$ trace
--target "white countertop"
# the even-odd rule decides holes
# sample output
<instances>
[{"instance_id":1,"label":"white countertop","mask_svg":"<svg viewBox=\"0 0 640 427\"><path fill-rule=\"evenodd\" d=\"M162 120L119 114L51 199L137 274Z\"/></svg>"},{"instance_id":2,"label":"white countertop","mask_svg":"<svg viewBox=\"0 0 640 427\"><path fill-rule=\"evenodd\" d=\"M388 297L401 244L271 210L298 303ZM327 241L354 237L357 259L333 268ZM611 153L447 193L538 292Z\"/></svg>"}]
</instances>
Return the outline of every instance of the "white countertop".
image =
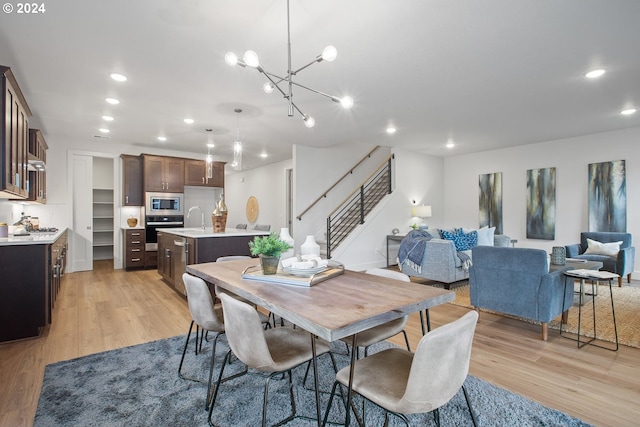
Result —
<instances>
[{"instance_id":1,"label":"white countertop","mask_svg":"<svg viewBox=\"0 0 640 427\"><path fill-rule=\"evenodd\" d=\"M21 245L48 244L52 244L66 231L66 227L57 231L58 232L37 232L31 233L27 236L19 236L9 235L9 237L0 238L0 246Z\"/></svg>"},{"instance_id":2,"label":"white countertop","mask_svg":"<svg viewBox=\"0 0 640 427\"><path fill-rule=\"evenodd\" d=\"M226 237L249 236L269 235L271 232L263 231L249 230L230 228L226 228L224 233L214 233L212 227L208 227L203 231L201 227L194 227L190 228L164 228L156 230L161 233L166 233L173 234L184 237L197 238Z\"/></svg>"}]
</instances>

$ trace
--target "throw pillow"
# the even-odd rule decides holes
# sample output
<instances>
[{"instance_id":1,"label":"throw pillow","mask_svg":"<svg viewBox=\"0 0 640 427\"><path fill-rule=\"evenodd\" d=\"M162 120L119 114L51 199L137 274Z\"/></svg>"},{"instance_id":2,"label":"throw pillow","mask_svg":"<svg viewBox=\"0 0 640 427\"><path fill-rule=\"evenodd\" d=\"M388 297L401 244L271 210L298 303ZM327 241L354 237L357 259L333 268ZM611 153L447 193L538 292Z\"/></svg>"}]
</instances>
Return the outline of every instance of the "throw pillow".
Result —
<instances>
[{"instance_id":1,"label":"throw pillow","mask_svg":"<svg viewBox=\"0 0 640 427\"><path fill-rule=\"evenodd\" d=\"M449 240L453 241L456 251L462 251L469 250L476 246L478 241L478 233L474 230L469 233L465 233L460 227L451 232L444 230L440 231L443 239Z\"/></svg>"},{"instance_id":2,"label":"throw pillow","mask_svg":"<svg viewBox=\"0 0 640 427\"><path fill-rule=\"evenodd\" d=\"M486 226L477 230L478 236L477 246L494 246L494 236L496 227L490 227Z\"/></svg>"},{"instance_id":3,"label":"throw pillow","mask_svg":"<svg viewBox=\"0 0 640 427\"><path fill-rule=\"evenodd\" d=\"M623 242L621 241L606 243L604 243L587 238L587 242L588 246L584 254L600 255L604 255L614 257L619 253L620 247Z\"/></svg>"}]
</instances>

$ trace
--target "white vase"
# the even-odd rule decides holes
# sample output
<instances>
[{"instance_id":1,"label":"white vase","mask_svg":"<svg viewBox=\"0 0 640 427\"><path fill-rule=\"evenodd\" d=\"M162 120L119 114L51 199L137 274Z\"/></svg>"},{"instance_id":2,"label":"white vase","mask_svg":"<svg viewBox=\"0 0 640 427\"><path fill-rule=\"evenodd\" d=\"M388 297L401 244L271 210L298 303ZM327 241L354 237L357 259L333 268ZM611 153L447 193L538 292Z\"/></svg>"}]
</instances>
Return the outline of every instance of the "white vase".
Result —
<instances>
[{"instance_id":1,"label":"white vase","mask_svg":"<svg viewBox=\"0 0 640 427\"><path fill-rule=\"evenodd\" d=\"M300 255L313 255L319 257L320 255L320 247L315 240L313 235L307 235L305 242L301 245L300 250Z\"/></svg>"},{"instance_id":2,"label":"white vase","mask_svg":"<svg viewBox=\"0 0 640 427\"><path fill-rule=\"evenodd\" d=\"M291 248L285 252L282 253L280 258L281 260L289 258L294 256L295 255L294 248L294 240L289 233L289 229L287 228L281 228L280 235L280 239L285 242L288 243Z\"/></svg>"}]
</instances>

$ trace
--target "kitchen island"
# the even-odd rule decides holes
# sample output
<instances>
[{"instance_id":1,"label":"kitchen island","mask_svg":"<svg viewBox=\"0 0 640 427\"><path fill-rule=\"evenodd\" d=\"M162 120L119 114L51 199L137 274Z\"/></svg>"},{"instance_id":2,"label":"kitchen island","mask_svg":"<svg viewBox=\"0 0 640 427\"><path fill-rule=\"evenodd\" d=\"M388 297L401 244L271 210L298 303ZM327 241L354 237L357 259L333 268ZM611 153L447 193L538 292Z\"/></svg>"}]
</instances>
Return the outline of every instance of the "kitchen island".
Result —
<instances>
[{"instance_id":1,"label":"kitchen island","mask_svg":"<svg viewBox=\"0 0 640 427\"><path fill-rule=\"evenodd\" d=\"M243 230L228 227L225 232L214 233L212 227L204 228L164 228L158 231L158 272L163 277L164 281L182 295L186 294L182 277L187 265L197 264L216 261L220 256L243 255L250 256L248 243L257 236L270 235L265 231Z\"/></svg>"},{"instance_id":2,"label":"kitchen island","mask_svg":"<svg viewBox=\"0 0 640 427\"><path fill-rule=\"evenodd\" d=\"M67 247L67 236L66 229L55 232L33 232L29 235L0 238L0 269L2 276L0 283L0 342L40 336L43 329L52 321L52 310L60 287L66 259Z\"/></svg>"}]
</instances>

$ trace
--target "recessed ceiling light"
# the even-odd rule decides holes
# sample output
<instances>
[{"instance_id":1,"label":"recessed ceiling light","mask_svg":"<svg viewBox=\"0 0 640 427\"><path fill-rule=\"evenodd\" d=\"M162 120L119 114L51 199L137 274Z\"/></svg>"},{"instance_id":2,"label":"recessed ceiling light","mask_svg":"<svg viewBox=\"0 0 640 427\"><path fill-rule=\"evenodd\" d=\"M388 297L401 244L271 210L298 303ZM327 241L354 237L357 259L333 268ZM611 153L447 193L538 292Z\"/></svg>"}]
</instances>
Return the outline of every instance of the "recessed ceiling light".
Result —
<instances>
[{"instance_id":1,"label":"recessed ceiling light","mask_svg":"<svg viewBox=\"0 0 640 427\"><path fill-rule=\"evenodd\" d=\"M262 153L261 152L260 157L265 158L269 157L268 156L267 153Z\"/></svg>"},{"instance_id":2,"label":"recessed ceiling light","mask_svg":"<svg viewBox=\"0 0 640 427\"><path fill-rule=\"evenodd\" d=\"M184 121L186 124L193 124L194 122L194 120L190 118L185 118Z\"/></svg>"},{"instance_id":3,"label":"recessed ceiling light","mask_svg":"<svg viewBox=\"0 0 640 427\"><path fill-rule=\"evenodd\" d=\"M452 140L448 140L446 144L447 149L448 148L452 148L456 146L455 145L453 141Z\"/></svg>"},{"instance_id":4,"label":"recessed ceiling light","mask_svg":"<svg viewBox=\"0 0 640 427\"><path fill-rule=\"evenodd\" d=\"M213 143L208 143L207 146L209 148L214 148L215 146L215 144Z\"/></svg>"},{"instance_id":5,"label":"recessed ceiling light","mask_svg":"<svg viewBox=\"0 0 640 427\"><path fill-rule=\"evenodd\" d=\"M598 78L605 74L606 70L602 69L595 69L590 71L585 74L585 77L593 79Z\"/></svg>"},{"instance_id":6,"label":"recessed ceiling light","mask_svg":"<svg viewBox=\"0 0 640 427\"><path fill-rule=\"evenodd\" d=\"M103 120L108 121L112 121L115 119L112 116L104 115L102 117Z\"/></svg>"},{"instance_id":7,"label":"recessed ceiling light","mask_svg":"<svg viewBox=\"0 0 640 427\"><path fill-rule=\"evenodd\" d=\"M118 99L112 98L106 98L105 101L110 104L114 105L119 104L120 101Z\"/></svg>"},{"instance_id":8,"label":"recessed ceiling light","mask_svg":"<svg viewBox=\"0 0 640 427\"><path fill-rule=\"evenodd\" d=\"M397 129L393 126L389 126L386 128L386 132L389 134L393 134L396 133Z\"/></svg>"},{"instance_id":9,"label":"recessed ceiling light","mask_svg":"<svg viewBox=\"0 0 640 427\"><path fill-rule=\"evenodd\" d=\"M105 128L101 128L98 130L102 133L109 133L110 131L109 129Z\"/></svg>"},{"instance_id":10,"label":"recessed ceiling light","mask_svg":"<svg viewBox=\"0 0 640 427\"><path fill-rule=\"evenodd\" d=\"M167 140L167 138L163 136L158 136L157 139L158 140L163 142Z\"/></svg>"},{"instance_id":11,"label":"recessed ceiling light","mask_svg":"<svg viewBox=\"0 0 640 427\"><path fill-rule=\"evenodd\" d=\"M111 73L110 76L113 80L120 82L123 82L127 80L127 78L125 75L118 73Z\"/></svg>"},{"instance_id":12,"label":"recessed ceiling light","mask_svg":"<svg viewBox=\"0 0 640 427\"><path fill-rule=\"evenodd\" d=\"M631 115L637 112L637 109L635 108L628 108L630 109L626 109L620 112L620 114L625 115Z\"/></svg>"}]
</instances>

